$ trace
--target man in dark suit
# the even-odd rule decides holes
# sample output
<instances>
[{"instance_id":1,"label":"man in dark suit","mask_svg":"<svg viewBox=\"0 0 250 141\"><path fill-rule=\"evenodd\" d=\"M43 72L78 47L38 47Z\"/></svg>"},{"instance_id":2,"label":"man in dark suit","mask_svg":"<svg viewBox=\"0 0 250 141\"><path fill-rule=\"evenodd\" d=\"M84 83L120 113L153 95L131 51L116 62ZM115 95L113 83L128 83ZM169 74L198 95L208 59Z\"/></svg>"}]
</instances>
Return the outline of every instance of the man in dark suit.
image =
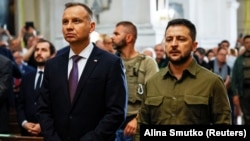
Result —
<instances>
[{"instance_id":1,"label":"man in dark suit","mask_svg":"<svg viewBox=\"0 0 250 141\"><path fill-rule=\"evenodd\" d=\"M0 55L0 133L9 133L8 119L9 115L8 110L8 96L11 89L12 91L12 72L12 68L13 68L11 60L10 60L6 57L2 55Z\"/></svg>"},{"instance_id":2,"label":"man in dark suit","mask_svg":"<svg viewBox=\"0 0 250 141\"><path fill-rule=\"evenodd\" d=\"M23 57L23 55L21 51L13 51L12 53L16 63L21 71L22 75L26 73L33 71L31 70L37 70L35 68L31 66L24 62Z\"/></svg>"},{"instance_id":3,"label":"man in dark suit","mask_svg":"<svg viewBox=\"0 0 250 141\"><path fill-rule=\"evenodd\" d=\"M3 45L0 45L0 54L8 58L12 61L13 69L13 77L16 78L21 78L22 74L20 70L15 62L14 58L12 54L11 50L7 49L7 46Z\"/></svg>"},{"instance_id":4,"label":"man in dark suit","mask_svg":"<svg viewBox=\"0 0 250 141\"><path fill-rule=\"evenodd\" d=\"M12 69L12 73L13 79L17 79L16 78L18 79L22 77L22 75L21 71L16 63L12 54L11 50L7 48L6 44L5 44L1 42L0 43L0 54L6 57L11 60L13 66ZM13 92L13 89L10 89L8 93L9 93L8 96L8 109L10 112L14 112L13 109L15 109L15 96Z\"/></svg>"},{"instance_id":5,"label":"man in dark suit","mask_svg":"<svg viewBox=\"0 0 250 141\"><path fill-rule=\"evenodd\" d=\"M65 40L69 43L69 47L64 50L54 58L48 61L45 65L44 79L41 94L39 100L38 113L43 134L45 141L114 141L116 131L125 119L126 108L127 104L127 90L126 79L122 60L118 57L98 48L95 44L90 42L90 33L95 30L95 22L92 21L92 12L89 7L81 3L66 3L62 19L62 29ZM72 77L71 74L71 69L78 72L78 76ZM72 84L75 83L73 86L77 86L76 90L73 89ZM77 82L70 82L74 78ZM78 60L74 60L76 56Z\"/></svg>"},{"instance_id":6,"label":"man in dark suit","mask_svg":"<svg viewBox=\"0 0 250 141\"><path fill-rule=\"evenodd\" d=\"M34 57L37 65L37 69L33 71L26 73L22 78L22 79L19 96L16 99L16 107L18 122L21 127L21 135L28 136L41 136L41 130L40 125L37 118L37 99L39 95L40 88L42 80L42 72L44 72L44 68L45 62L55 56L56 50L53 44L46 40L42 39L40 39L36 45L34 51ZM41 73L41 78L39 81L39 76Z\"/></svg>"}]
</instances>

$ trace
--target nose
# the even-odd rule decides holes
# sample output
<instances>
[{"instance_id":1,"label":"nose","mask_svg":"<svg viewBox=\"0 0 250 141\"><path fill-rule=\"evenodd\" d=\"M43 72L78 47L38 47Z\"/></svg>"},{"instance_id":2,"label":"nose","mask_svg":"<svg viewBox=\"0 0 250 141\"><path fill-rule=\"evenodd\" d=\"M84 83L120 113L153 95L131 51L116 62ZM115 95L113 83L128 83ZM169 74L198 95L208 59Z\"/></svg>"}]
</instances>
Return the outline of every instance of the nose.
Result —
<instances>
[{"instance_id":1,"label":"nose","mask_svg":"<svg viewBox=\"0 0 250 141\"><path fill-rule=\"evenodd\" d=\"M70 22L68 22L66 26L67 29L71 29L72 27L72 23Z\"/></svg>"},{"instance_id":2,"label":"nose","mask_svg":"<svg viewBox=\"0 0 250 141\"><path fill-rule=\"evenodd\" d=\"M41 54L42 51L40 50L36 50L37 55L38 54Z\"/></svg>"},{"instance_id":3,"label":"nose","mask_svg":"<svg viewBox=\"0 0 250 141\"><path fill-rule=\"evenodd\" d=\"M171 46L177 46L178 44L178 42L176 38L174 38L171 43Z\"/></svg>"}]
</instances>

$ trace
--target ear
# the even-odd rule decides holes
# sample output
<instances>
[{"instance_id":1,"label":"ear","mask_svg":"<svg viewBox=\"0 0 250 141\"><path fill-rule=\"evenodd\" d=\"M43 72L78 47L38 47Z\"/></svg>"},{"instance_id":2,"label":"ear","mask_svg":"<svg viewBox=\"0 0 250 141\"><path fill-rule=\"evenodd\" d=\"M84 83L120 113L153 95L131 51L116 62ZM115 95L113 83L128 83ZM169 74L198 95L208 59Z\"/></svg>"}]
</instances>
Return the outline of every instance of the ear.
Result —
<instances>
[{"instance_id":1,"label":"ear","mask_svg":"<svg viewBox=\"0 0 250 141\"><path fill-rule=\"evenodd\" d=\"M94 31L96 26L95 22L91 21L90 26L90 33Z\"/></svg>"},{"instance_id":2,"label":"ear","mask_svg":"<svg viewBox=\"0 0 250 141\"><path fill-rule=\"evenodd\" d=\"M127 34L126 37L127 42L132 42L133 40L133 35L131 34Z\"/></svg>"},{"instance_id":3,"label":"ear","mask_svg":"<svg viewBox=\"0 0 250 141\"><path fill-rule=\"evenodd\" d=\"M198 43L199 42L194 41L192 47L192 51L195 51L197 49Z\"/></svg>"}]
</instances>

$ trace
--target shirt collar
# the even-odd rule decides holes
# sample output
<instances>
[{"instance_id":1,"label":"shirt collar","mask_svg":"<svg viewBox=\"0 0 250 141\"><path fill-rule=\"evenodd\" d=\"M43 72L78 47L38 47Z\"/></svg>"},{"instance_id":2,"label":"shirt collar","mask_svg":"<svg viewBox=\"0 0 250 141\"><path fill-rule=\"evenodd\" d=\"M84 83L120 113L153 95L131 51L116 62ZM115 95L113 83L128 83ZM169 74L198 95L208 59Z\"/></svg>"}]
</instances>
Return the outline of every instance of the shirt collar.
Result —
<instances>
[{"instance_id":1,"label":"shirt collar","mask_svg":"<svg viewBox=\"0 0 250 141\"><path fill-rule=\"evenodd\" d=\"M40 71L44 72L44 69L37 68L37 73L41 72Z\"/></svg>"},{"instance_id":2,"label":"shirt collar","mask_svg":"<svg viewBox=\"0 0 250 141\"><path fill-rule=\"evenodd\" d=\"M86 59L88 59L94 47L92 43L89 43L87 47L81 51L78 55ZM69 58L70 60L71 58L71 57L75 55L71 48L70 47Z\"/></svg>"},{"instance_id":3,"label":"shirt collar","mask_svg":"<svg viewBox=\"0 0 250 141\"><path fill-rule=\"evenodd\" d=\"M198 65L196 61L193 59L191 63L184 71L185 72L191 76L195 76L197 74L198 70L197 65ZM165 72L161 74L163 74L163 79L167 79L169 77L174 77L170 69L169 64L168 65L163 71Z\"/></svg>"}]
</instances>

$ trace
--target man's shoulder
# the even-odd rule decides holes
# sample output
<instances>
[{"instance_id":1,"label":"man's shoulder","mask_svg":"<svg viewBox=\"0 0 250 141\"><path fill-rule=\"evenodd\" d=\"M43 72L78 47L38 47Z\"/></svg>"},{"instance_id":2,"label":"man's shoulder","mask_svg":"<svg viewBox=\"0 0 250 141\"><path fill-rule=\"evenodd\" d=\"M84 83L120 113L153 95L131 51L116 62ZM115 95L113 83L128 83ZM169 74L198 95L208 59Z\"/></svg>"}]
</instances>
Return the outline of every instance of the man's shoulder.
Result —
<instances>
[{"instance_id":1,"label":"man's shoulder","mask_svg":"<svg viewBox=\"0 0 250 141\"><path fill-rule=\"evenodd\" d=\"M56 54L56 56L62 55L63 54L69 52L70 48L69 46L64 46L64 47L58 50Z\"/></svg>"},{"instance_id":2,"label":"man's shoulder","mask_svg":"<svg viewBox=\"0 0 250 141\"><path fill-rule=\"evenodd\" d=\"M1 63L0 64L3 66L7 64L12 64L10 59L5 56L0 54L0 61Z\"/></svg>"},{"instance_id":3,"label":"man's shoulder","mask_svg":"<svg viewBox=\"0 0 250 141\"><path fill-rule=\"evenodd\" d=\"M155 60L151 57L141 53L137 56L137 61L151 62L155 62Z\"/></svg>"},{"instance_id":4,"label":"man's shoulder","mask_svg":"<svg viewBox=\"0 0 250 141\"><path fill-rule=\"evenodd\" d=\"M35 76L36 74L36 69L34 69L30 70L30 71L23 74L22 78L23 80L31 78L31 76Z\"/></svg>"},{"instance_id":5,"label":"man's shoulder","mask_svg":"<svg viewBox=\"0 0 250 141\"><path fill-rule=\"evenodd\" d=\"M0 60L6 62L10 61L10 59L5 56L1 54L0 55Z\"/></svg>"},{"instance_id":6,"label":"man's shoulder","mask_svg":"<svg viewBox=\"0 0 250 141\"><path fill-rule=\"evenodd\" d=\"M157 63L155 59L149 56L145 56L144 60L143 58L143 62L145 65L145 67L153 69L157 69L158 72L158 67Z\"/></svg>"},{"instance_id":7,"label":"man's shoulder","mask_svg":"<svg viewBox=\"0 0 250 141\"><path fill-rule=\"evenodd\" d=\"M25 73L33 71L35 71L37 70L33 67L29 65L23 64L23 69L25 72Z\"/></svg>"},{"instance_id":8,"label":"man's shoulder","mask_svg":"<svg viewBox=\"0 0 250 141\"><path fill-rule=\"evenodd\" d=\"M108 62L112 61L111 62L115 60L121 60L121 59L117 54L113 54L107 51L101 49L97 47L95 47L93 51L94 54L93 55L99 58L99 57L103 59L101 60L107 60Z\"/></svg>"},{"instance_id":9,"label":"man's shoulder","mask_svg":"<svg viewBox=\"0 0 250 141\"><path fill-rule=\"evenodd\" d=\"M140 53L137 55L137 57L138 59L143 60L149 57L144 54Z\"/></svg>"}]
</instances>

